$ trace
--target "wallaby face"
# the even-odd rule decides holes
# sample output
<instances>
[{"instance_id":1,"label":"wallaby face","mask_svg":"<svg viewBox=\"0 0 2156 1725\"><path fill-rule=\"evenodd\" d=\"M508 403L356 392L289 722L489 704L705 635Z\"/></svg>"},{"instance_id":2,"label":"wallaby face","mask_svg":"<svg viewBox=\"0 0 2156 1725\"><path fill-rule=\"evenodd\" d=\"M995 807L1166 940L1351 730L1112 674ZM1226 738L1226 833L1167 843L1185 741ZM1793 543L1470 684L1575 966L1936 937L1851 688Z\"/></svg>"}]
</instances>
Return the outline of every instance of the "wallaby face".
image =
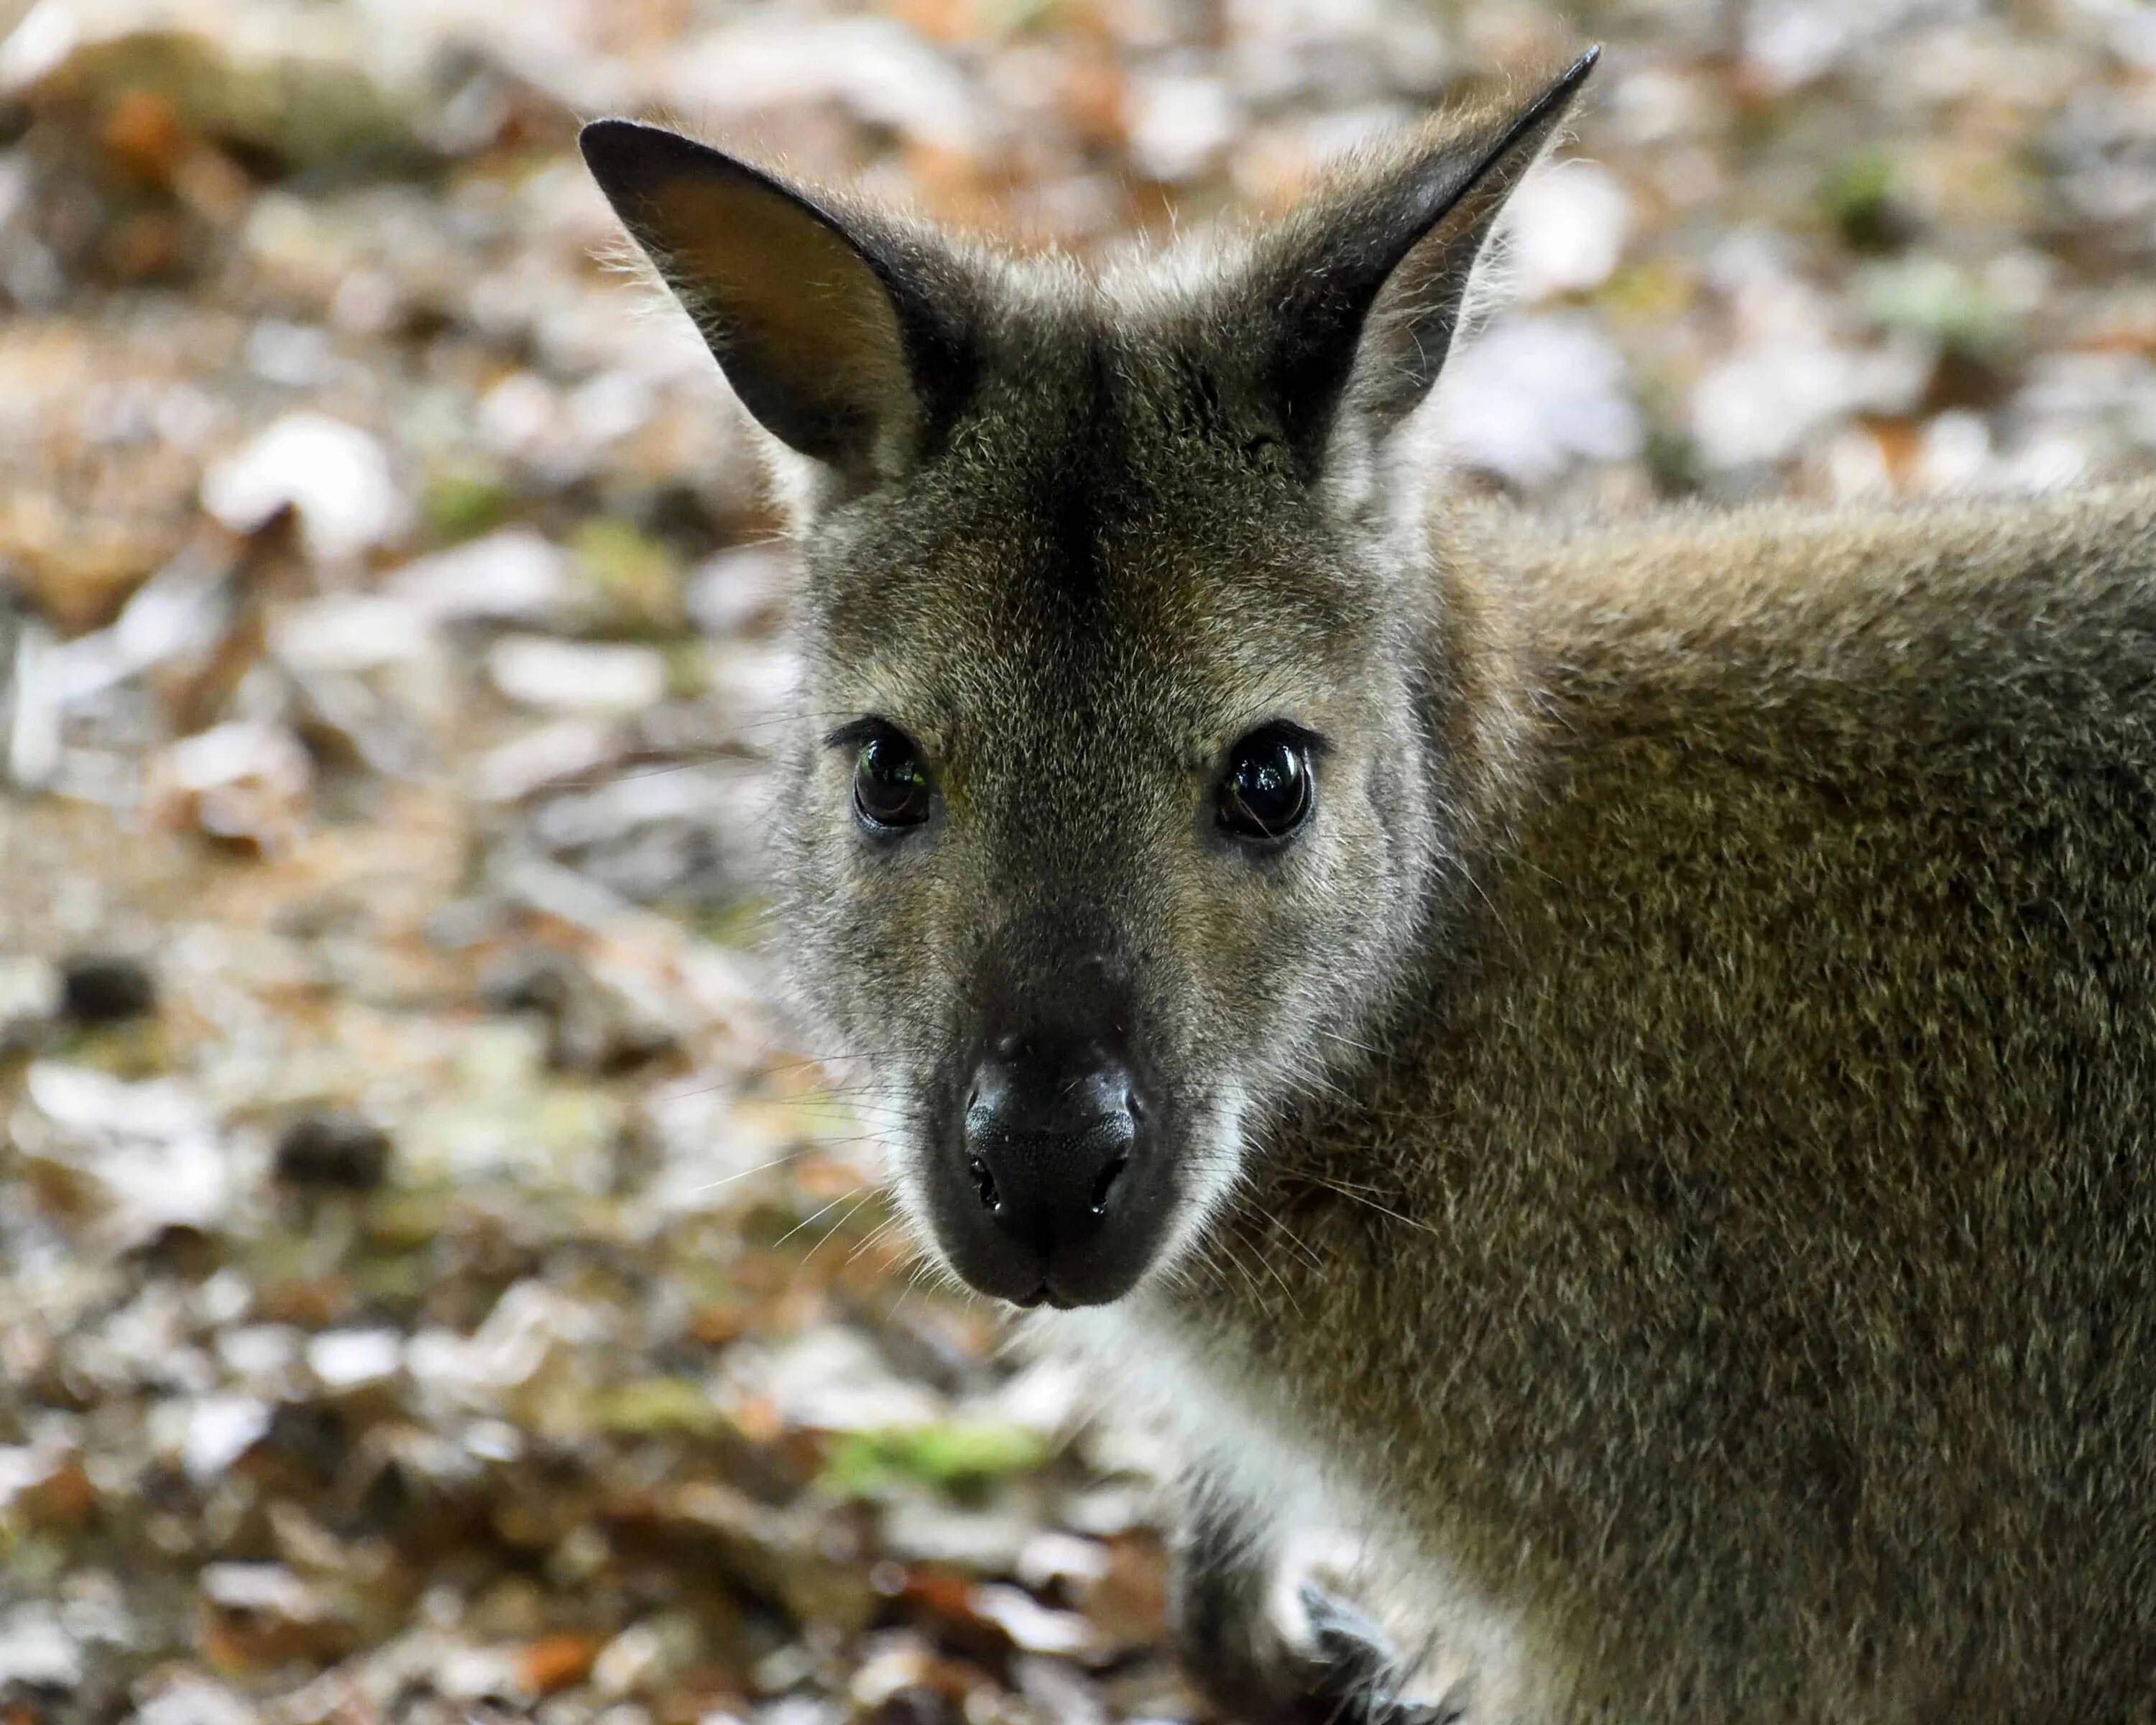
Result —
<instances>
[{"instance_id":1,"label":"wallaby face","mask_svg":"<svg viewBox=\"0 0 2156 1725\"><path fill-rule=\"evenodd\" d=\"M950 475L952 495L864 501L812 538L814 710L829 724L796 772L793 878L818 907L801 957L834 1025L878 1072L901 1194L957 1270L978 1288L1025 1304L1112 1300L1192 1230L1235 1168L1244 1111L1290 1083L1327 1028L1353 1024L1414 925L1415 883L1429 830L1399 645L1316 519L1298 521L1293 479L1224 438L1199 446L1181 471L1148 472L1143 429L1081 372L1014 389L1010 419L1039 414L1044 435L999 439L1004 461ZM1175 531L1179 513L1295 523L1288 531L1190 543Z\"/></svg>"},{"instance_id":2,"label":"wallaby face","mask_svg":"<svg viewBox=\"0 0 2156 1725\"><path fill-rule=\"evenodd\" d=\"M788 800L792 954L806 993L837 1040L869 1067L903 1208L968 1283L1020 1305L1111 1301L1189 1242L1239 1174L1245 1120L1311 1081L1357 1031L1413 952L1451 840L1445 740L1429 735L1430 583L1380 552L1399 502L1383 480L1383 443L1434 381L1488 226L1592 65L1589 55L1523 110L1447 128L1297 219L1198 270L1133 268L1093 277L1065 264L998 261L869 214L840 214L698 144L620 121L587 128L586 158L628 227L698 321L742 401L798 461L807 709Z\"/></svg>"}]
</instances>

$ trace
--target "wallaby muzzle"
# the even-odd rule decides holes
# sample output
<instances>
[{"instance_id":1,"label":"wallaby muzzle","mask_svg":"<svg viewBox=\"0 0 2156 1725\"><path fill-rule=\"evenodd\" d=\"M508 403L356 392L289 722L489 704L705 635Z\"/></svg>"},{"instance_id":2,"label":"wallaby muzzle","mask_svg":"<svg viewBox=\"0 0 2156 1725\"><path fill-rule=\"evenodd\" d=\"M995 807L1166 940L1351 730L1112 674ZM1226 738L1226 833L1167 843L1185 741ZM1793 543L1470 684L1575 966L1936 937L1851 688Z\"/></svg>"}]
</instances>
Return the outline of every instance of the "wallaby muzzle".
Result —
<instances>
[{"instance_id":1,"label":"wallaby muzzle","mask_svg":"<svg viewBox=\"0 0 2156 1725\"><path fill-rule=\"evenodd\" d=\"M1155 1260L1176 1206L1175 1157L1163 1130L1171 1111L1135 1045L1142 1037L1121 969L1098 960L1046 965L1038 952L1023 983L995 959L987 968L1000 978L986 990L973 1034L963 1038L930 1129L924 1162L931 1223L953 1269L977 1291L1024 1306L1073 1307L1108 1302L1127 1292Z\"/></svg>"},{"instance_id":2,"label":"wallaby muzzle","mask_svg":"<svg viewBox=\"0 0 2156 1725\"><path fill-rule=\"evenodd\" d=\"M1147 1102L1128 1065L1113 1050L1096 1042L1007 1036L974 1069L955 1131L937 1148L933 1214L946 1250L960 1274L978 1290L1024 1305L1078 1306L1114 1300L1148 1266L1159 1240L1161 1168Z\"/></svg>"}]
</instances>

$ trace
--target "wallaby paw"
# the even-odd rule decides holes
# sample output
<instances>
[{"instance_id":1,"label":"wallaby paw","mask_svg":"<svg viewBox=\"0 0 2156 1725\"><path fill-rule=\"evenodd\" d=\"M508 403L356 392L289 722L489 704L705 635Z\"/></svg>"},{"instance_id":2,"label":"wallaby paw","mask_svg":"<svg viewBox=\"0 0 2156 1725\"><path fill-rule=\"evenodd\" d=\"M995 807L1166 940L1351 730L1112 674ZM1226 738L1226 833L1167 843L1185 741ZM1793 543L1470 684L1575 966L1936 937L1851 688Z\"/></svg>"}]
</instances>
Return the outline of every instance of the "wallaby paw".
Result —
<instances>
[{"instance_id":1,"label":"wallaby paw","mask_svg":"<svg viewBox=\"0 0 2156 1725\"><path fill-rule=\"evenodd\" d=\"M1307 1631L1294 1654L1296 1696L1286 1715L1301 1725L1460 1725L1464 1709L1449 1697L1432 1703L1401 1699L1396 1690L1404 1673L1403 1662L1381 1630L1360 1612L1316 1586L1306 1584L1298 1591Z\"/></svg>"}]
</instances>

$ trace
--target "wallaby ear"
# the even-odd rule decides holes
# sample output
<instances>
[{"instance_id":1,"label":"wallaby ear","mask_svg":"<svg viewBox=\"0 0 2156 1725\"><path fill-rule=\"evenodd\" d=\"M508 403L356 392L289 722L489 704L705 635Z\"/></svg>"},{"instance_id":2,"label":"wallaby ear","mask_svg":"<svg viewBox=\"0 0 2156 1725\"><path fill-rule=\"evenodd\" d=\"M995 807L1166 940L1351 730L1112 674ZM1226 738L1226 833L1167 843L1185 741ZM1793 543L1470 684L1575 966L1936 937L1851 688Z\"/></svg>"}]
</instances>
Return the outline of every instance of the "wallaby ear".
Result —
<instances>
[{"instance_id":1,"label":"wallaby ear","mask_svg":"<svg viewBox=\"0 0 2156 1725\"><path fill-rule=\"evenodd\" d=\"M1554 133L1600 54L1591 48L1526 105L1449 123L1381 163L1348 171L1337 190L1314 199L1260 246L1251 285L1261 297L1252 315L1275 334L1268 349L1270 374L1261 381L1282 418L1298 464L1314 474L1342 416L1351 415L1380 438L1424 398L1440 372L1461 316L1471 274L1498 213Z\"/></svg>"},{"instance_id":2,"label":"wallaby ear","mask_svg":"<svg viewBox=\"0 0 2156 1725\"><path fill-rule=\"evenodd\" d=\"M743 405L787 446L860 480L901 471L916 452L928 400L916 380L930 370L947 387L956 370L949 322L937 315L927 279L932 268L914 238L846 219L757 169L667 130L625 121L604 119L583 126L578 140L587 166L629 233L696 321Z\"/></svg>"}]
</instances>

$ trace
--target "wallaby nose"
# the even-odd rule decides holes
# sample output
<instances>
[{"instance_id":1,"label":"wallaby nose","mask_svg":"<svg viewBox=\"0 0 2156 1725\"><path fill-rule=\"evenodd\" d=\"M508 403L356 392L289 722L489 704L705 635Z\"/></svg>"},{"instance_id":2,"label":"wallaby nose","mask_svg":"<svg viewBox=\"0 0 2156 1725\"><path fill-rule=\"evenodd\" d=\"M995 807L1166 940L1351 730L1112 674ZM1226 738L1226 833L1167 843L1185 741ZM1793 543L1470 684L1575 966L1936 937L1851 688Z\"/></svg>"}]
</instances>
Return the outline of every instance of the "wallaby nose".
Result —
<instances>
[{"instance_id":1,"label":"wallaby nose","mask_svg":"<svg viewBox=\"0 0 2156 1725\"><path fill-rule=\"evenodd\" d=\"M1057 1050L1007 1040L976 1067L962 1126L965 1171L978 1199L999 1234L1038 1262L1043 1288L1053 1298L1055 1269L1084 1258L1086 1248L1111 1228L1139 1141L1144 1111L1134 1077L1124 1062L1096 1047Z\"/></svg>"}]
</instances>

